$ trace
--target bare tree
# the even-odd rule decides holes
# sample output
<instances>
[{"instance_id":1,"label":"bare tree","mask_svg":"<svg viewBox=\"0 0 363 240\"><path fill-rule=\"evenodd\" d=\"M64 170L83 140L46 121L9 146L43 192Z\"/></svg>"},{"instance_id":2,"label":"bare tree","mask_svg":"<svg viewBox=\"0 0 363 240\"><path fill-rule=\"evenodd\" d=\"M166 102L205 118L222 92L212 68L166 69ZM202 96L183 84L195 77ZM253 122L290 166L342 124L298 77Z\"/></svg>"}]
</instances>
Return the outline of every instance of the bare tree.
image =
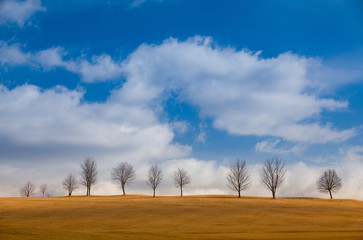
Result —
<instances>
[{"instance_id":1,"label":"bare tree","mask_svg":"<svg viewBox=\"0 0 363 240\"><path fill-rule=\"evenodd\" d=\"M173 180L175 187L180 188L180 196L183 196L183 186L185 186L191 183L191 179L187 171L188 170L178 168L174 173L173 178Z\"/></svg>"},{"instance_id":2,"label":"bare tree","mask_svg":"<svg viewBox=\"0 0 363 240\"><path fill-rule=\"evenodd\" d=\"M114 170L111 172L111 176L112 180L117 181L119 181L121 185L123 191L123 195L125 195L125 185L128 183L132 183L135 178L135 173L134 169L132 165L126 162L121 162L123 163L118 163L120 164L116 167L112 169Z\"/></svg>"},{"instance_id":3,"label":"bare tree","mask_svg":"<svg viewBox=\"0 0 363 240\"><path fill-rule=\"evenodd\" d=\"M281 160L276 157L275 157L271 159L272 160L267 159L264 164L263 168L260 171L261 182L265 185L265 187L271 191L272 193L273 199L275 199L275 196L277 188L281 187L285 179L286 170L285 169L285 163Z\"/></svg>"},{"instance_id":4,"label":"bare tree","mask_svg":"<svg viewBox=\"0 0 363 240\"><path fill-rule=\"evenodd\" d=\"M87 188L87 191L86 196L89 196L91 193L91 188L96 182L97 171L97 167L96 163L94 159L90 157L86 157L83 163L80 165L82 170L80 174L81 175L80 184L81 184Z\"/></svg>"},{"instance_id":5,"label":"bare tree","mask_svg":"<svg viewBox=\"0 0 363 240\"><path fill-rule=\"evenodd\" d=\"M150 168L148 172L148 180L147 182L148 186L152 188L153 190L153 197L155 197L155 190L158 186L163 178L162 171L160 167L156 164L153 164Z\"/></svg>"},{"instance_id":6,"label":"bare tree","mask_svg":"<svg viewBox=\"0 0 363 240\"><path fill-rule=\"evenodd\" d=\"M236 161L232 164L231 164L229 168L229 172L227 176L227 185L230 189L238 192L238 196L240 199L241 195L241 191L245 190L250 187L251 183L250 181L250 177L247 166L245 160L236 159Z\"/></svg>"},{"instance_id":7,"label":"bare tree","mask_svg":"<svg viewBox=\"0 0 363 240\"><path fill-rule=\"evenodd\" d=\"M42 193L42 197L44 198L46 193L47 193L48 186L46 185L48 184L42 184L40 187L40 192Z\"/></svg>"},{"instance_id":8,"label":"bare tree","mask_svg":"<svg viewBox=\"0 0 363 240\"><path fill-rule=\"evenodd\" d=\"M20 189L20 194L25 197L30 197L34 196L35 191L35 187L34 184L29 181Z\"/></svg>"},{"instance_id":9,"label":"bare tree","mask_svg":"<svg viewBox=\"0 0 363 240\"><path fill-rule=\"evenodd\" d=\"M318 179L317 184L317 188L320 192L325 193L329 192L331 200L332 198L333 200L332 193L333 192L335 192L339 190L342 186L342 180L337 174L335 170L336 169L330 169L326 171L325 171L322 176Z\"/></svg>"},{"instance_id":10,"label":"bare tree","mask_svg":"<svg viewBox=\"0 0 363 240\"><path fill-rule=\"evenodd\" d=\"M65 179L62 184L64 188L68 191L68 196L71 196L73 191L77 189L79 186L79 184L76 178L73 174L69 174Z\"/></svg>"}]
</instances>

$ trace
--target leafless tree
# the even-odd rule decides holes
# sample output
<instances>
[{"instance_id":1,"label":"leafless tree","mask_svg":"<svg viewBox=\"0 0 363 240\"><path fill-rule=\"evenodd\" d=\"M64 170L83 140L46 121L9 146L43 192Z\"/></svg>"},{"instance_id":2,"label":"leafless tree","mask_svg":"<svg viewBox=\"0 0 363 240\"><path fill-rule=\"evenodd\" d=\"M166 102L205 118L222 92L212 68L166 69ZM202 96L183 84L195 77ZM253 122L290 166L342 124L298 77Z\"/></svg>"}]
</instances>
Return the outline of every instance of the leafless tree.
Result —
<instances>
[{"instance_id":1,"label":"leafless tree","mask_svg":"<svg viewBox=\"0 0 363 240\"><path fill-rule=\"evenodd\" d=\"M158 186L163 178L162 171L160 167L156 164L153 164L150 168L148 172L148 180L147 182L148 186L152 188L153 190L153 197L155 197L155 191Z\"/></svg>"},{"instance_id":2,"label":"leafless tree","mask_svg":"<svg viewBox=\"0 0 363 240\"><path fill-rule=\"evenodd\" d=\"M80 184L81 184L87 188L87 191L86 196L89 196L91 193L91 188L96 182L97 171L97 167L96 163L94 159L90 157L86 157L83 163L80 165L82 170L80 174L81 175Z\"/></svg>"},{"instance_id":3,"label":"leafless tree","mask_svg":"<svg viewBox=\"0 0 363 240\"><path fill-rule=\"evenodd\" d=\"M71 196L73 191L77 189L79 186L79 184L76 178L73 174L69 174L65 179L62 184L64 188L68 191L68 196Z\"/></svg>"},{"instance_id":4,"label":"leafless tree","mask_svg":"<svg viewBox=\"0 0 363 240\"><path fill-rule=\"evenodd\" d=\"M42 184L40 187L40 192L42 193L42 197L45 197L45 195L47 192L48 187L47 184Z\"/></svg>"},{"instance_id":5,"label":"leafless tree","mask_svg":"<svg viewBox=\"0 0 363 240\"><path fill-rule=\"evenodd\" d=\"M227 176L227 185L230 189L238 192L239 199L241 195L241 191L245 190L250 187L251 183L250 181L250 177L247 166L245 160L236 159L236 161L232 164L231 164L229 168L229 172Z\"/></svg>"},{"instance_id":6,"label":"leafless tree","mask_svg":"<svg viewBox=\"0 0 363 240\"><path fill-rule=\"evenodd\" d=\"M180 188L180 196L183 196L183 186L185 186L191 183L191 179L189 175L187 170L178 168L174 173L173 178L173 180L175 187Z\"/></svg>"},{"instance_id":7,"label":"leafless tree","mask_svg":"<svg viewBox=\"0 0 363 240\"><path fill-rule=\"evenodd\" d=\"M286 170L285 169L285 163L281 160L276 157L274 157L274 158L266 160L263 167L260 171L261 182L265 185L265 187L271 191L272 193L273 199L275 199L275 196L277 188L281 187L285 179Z\"/></svg>"},{"instance_id":8,"label":"leafless tree","mask_svg":"<svg viewBox=\"0 0 363 240\"><path fill-rule=\"evenodd\" d=\"M34 184L29 181L20 189L20 194L25 197L30 197L34 196L35 191L35 187Z\"/></svg>"},{"instance_id":9,"label":"leafless tree","mask_svg":"<svg viewBox=\"0 0 363 240\"><path fill-rule=\"evenodd\" d=\"M320 192L325 193L329 192L331 200L333 198L332 196L332 192L335 192L339 190L342 186L342 180L337 174L335 170L336 169L330 169L326 171L325 171L322 176L318 179L317 184L317 188Z\"/></svg>"},{"instance_id":10,"label":"leafless tree","mask_svg":"<svg viewBox=\"0 0 363 240\"><path fill-rule=\"evenodd\" d=\"M126 162L121 162L123 163L118 163L120 164L116 167L112 169L114 170L111 172L111 176L112 180L120 182L123 191L123 195L125 195L125 185L128 183L132 183L135 178L135 173L134 169L132 165Z\"/></svg>"}]
</instances>

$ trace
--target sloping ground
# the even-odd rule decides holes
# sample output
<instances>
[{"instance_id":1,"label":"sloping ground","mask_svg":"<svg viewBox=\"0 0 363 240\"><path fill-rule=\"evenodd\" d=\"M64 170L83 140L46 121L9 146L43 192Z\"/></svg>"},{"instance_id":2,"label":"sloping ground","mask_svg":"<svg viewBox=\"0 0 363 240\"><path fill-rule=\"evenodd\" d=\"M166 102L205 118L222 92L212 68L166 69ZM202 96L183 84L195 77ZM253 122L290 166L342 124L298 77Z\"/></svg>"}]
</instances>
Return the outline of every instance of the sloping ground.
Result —
<instances>
[{"instance_id":1,"label":"sloping ground","mask_svg":"<svg viewBox=\"0 0 363 240\"><path fill-rule=\"evenodd\" d=\"M363 202L352 200L334 200L291 198L282 198L274 200L265 198L239 198L232 196L158 197L154 199L147 196L94 196L92 197L33 198L0 198L0 239L8 240L17 239L120 239L330 239L363 239Z\"/></svg>"}]
</instances>

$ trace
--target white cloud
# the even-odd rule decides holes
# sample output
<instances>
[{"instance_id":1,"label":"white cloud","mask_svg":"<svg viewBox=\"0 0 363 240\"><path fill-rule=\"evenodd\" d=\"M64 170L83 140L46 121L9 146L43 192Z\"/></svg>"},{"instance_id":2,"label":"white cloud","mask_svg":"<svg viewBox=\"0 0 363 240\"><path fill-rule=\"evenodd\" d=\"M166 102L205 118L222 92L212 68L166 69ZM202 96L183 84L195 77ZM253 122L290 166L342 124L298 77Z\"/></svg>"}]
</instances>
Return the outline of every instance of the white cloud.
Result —
<instances>
[{"instance_id":1,"label":"white cloud","mask_svg":"<svg viewBox=\"0 0 363 240\"><path fill-rule=\"evenodd\" d=\"M75 59L63 59L67 56L67 52L62 47L56 47L47 49L33 53L23 51L18 43L9 45L5 41L0 41L0 64L13 66L24 65L41 68L46 71L49 71L55 68L60 67L74 73L79 74L84 82L93 82L111 80L119 78L121 76L122 70L120 64L112 59L109 55L92 56L90 61L82 57Z\"/></svg>"},{"instance_id":2,"label":"white cloud","mask_svg":"<svg viewBox=\"0 0 363 240\"><path fill-rule=\"evenodd\" d=\"M13 66L14 65L24 65L29 63L31 58L31 54L29 53L24 53L21 49L19 44L13 44L9 46L6 42L0 40L0 65L9 65Z\"/></svg>"},{"instance_id":3,"label":"white cloud","mask_svg":"<svg viewBox=\"0 0 363 240\"><path fill-rule=\"evenodd\" d=\"M30 18L37 12L46 10L46 8L41 5L41 1L39 0L27 0L23 1L15 0L3 0L5 1L0 2L0 25L3 25L9 23L16 23L19 27L23 27L25 22Z\"/></svg>"},{"instance_id":4,"label":"white cloud","mask_svg":"<svg viewBox=\"0 0 363 240\"><path fill-rule=\"evenodd\" d=\"M339 130L327 124L318 124L319 115L324 111L332 111L347 108L347 102L326 98L321 98L314 90L316 84L313 79L308 78L310 69L316 70L321 64L318 60L289 53L284 53L275 58L263 59L259 55L245 50L240 51L227 47L215 47L210 38L195 37L182 42L172 38L159 45L141 45L123 64L123 69L127 77L127 81L124 85L123 92L134 101L147 102L160 97L166 89L178 90L184 100L199 107L201 116L212 117L214 128L225 130L234 135L246 135L273 136L292 141L303 142L323 143L331 141L343 141L355 135L355 129Z\"/></svg>"},{"instance_id":5,"label":"white cloud","mask_svg":"<svg viewBox=\"0 0 363 240\"><path fill-rule=\"evenodd\" d=\"M123 62L117 62L108 55L93 56L88 61L84 56L76 59L65 59L67 53L60 47L51 48L35 53L23 52L18 44L9 45L4 42L0 42L0 64L5 65L24 65L39 66L47 71L58 66L80 75L83 81L88 82L105 81L119 78L123 75L128 79L118 95L121 101L134 105L147 106L156 100L162 98L166 90L178 90L181 99L197 106L201 116L213 118L213 127L228 132L233 135L250 135L278 137L289 141L314 143L341 142L355 135L355 129L340 130L328 123L319 123L319 117L323 111L334 111L347 108L348 102L319 97L318 80L310 79L311 73L323 68L321 62L316 59L303 57L290 53L284 53L275 58L266 59L259 57L259 53L253 53L246 50L238 51L228 47L214 47L211 38L194 37L183 42L170 38L160 45L142 45ZM205 139L205 133L201 132L199 140Z\"/></svg>"},{"instance_id":6,"label":"white cloud","mask_svg":"<svg viewBox=\"0 0 363 240\"><path fill-rule=\"evenodd\" d=\"M196 142L199 143L205 143L207 137L205 132L203 131L199 133L196 139Z\"/></svg>"},{"instance_id":7,"label":"white cloud","mask_svg":"<svg viewBox=\"0 0 363 240\"><path fill-rule=\"evenodd\" d=\"M168 125L160 124L152 111L125 105L115 100L111 97L108 102L101 104L96 104L81 103L83 92L71 91L61 87L48 90L43 90L31 85L25 85L9 90L4 87L0 87L0 111L2 116L0 131L2 135L15 141L20 141L28 143L42 143L49 142L73 144L90 144L111 147L115 147L121 144L144 144L150 140L149 137L155 136L158 140L148 144L152 150L154 144L163 144L166 148L174 136ZM159 147L151 151L158 151Z\"/></svg>"},{"instance_id":8,"label":"white cloud","mask_svg":"<svg viewBox=\"0 0 363 240\"><path fill-rule=\"evenodd\" d=\"M56 67L62 67L67 68L72 70L76 69L72 69L73 65L73 63L68 63L62 59L66 55L67 55L63 48L57 47L53 47L55 48L52 48L40 51L32 55L32 61L44 68L44 69L48 71Z\"/></svg>"},{"instance_id":9,"label":"white cloud","mask_svg":"<svg viewBox=\"0 0 363 240\"><path fill-rule=\"evenodd\" d=\"M185 121L176 121L171 123L172 126L174 131L179 133L183 133L187 132L188 128L188 123Z\"/></svg>"},{"instance_id":10,"label":"white cloud","mask_svg":"<svg viewBox=\"0 0 363 240\"><path fill-rule=\"evenodd\" d=\"M204 124L199 124L199 133L195 140L195 142L204 144L207 138L206 131L205 133L205 128L208 127Z\"/></svg>"},{"instance_id":11,"label":"white cloud","mask_svg":"<svg viewBox=\"0 0 363 240\"><path fill-rule=\"evenodd\" d=\"M303 148L299 145L289 146L279 146L279 143L282 142L278 139L273 139L275 140L270 139L268 140L266 140L259 142L255 145L255 149L257 152L261 152L279 154L284 154L295 153L295 154L299 153L302 149Z\"/></svg>"},{"instance_id":12,"label":"white cloud","mask_svg":"<svg viewBox=\"0 0 363 240\"><path fill-rule=\"evenodd\" d=\"M106 55L102 55L100 56L96 56L92 57L91 62L90 62L86 60L80 60L78 64L76 64L75 69L80 69L75 71L80 73L84 82L91 82L107 80L114 79L120 76L121 74L121 69L119 65L112 60L110 56Z\"/></svg>"},{"instance_id":13,"label":"white cloud","mask_svg":"<svg viewBox=\"0 0 363 240\"><path fill-rule=\"evenodd\" d=\"M212 118L214 127L228 132L233 135L247 135L270 136L276 137L291 141L315 143L341 142L355 135L355 129L340 130L328 123L321 124L318 120L323 111L334 111L347 108L349 103L319 96L319 79L310 79L311 73L323 68L321 62L312 58L307 58L289 53L282 54L275 58L265 59L259 57L259 53L253 53L246 50L238 51L231 48L214 47L210 38L195 37L183 42L171 38L160 45L142 45L123 62L117 62L108 55L93 56L88 61L84 56L76 59L65 59L67 53L60 47L51 48L35 53L23 52L18 44L9 45L4 42L0 42L0 65L24 65L39 66L47 71L58 66L80 75L83 81L88 82L105 81L120 78L123 74L127 80L119 94L119 99L130 104L148 105L156 100L161 98L165 90L178 90L181 99L197 106L200 110L200 115ZM202 132L201 141L204 136Z\"/></svg>"},{"instance_id":14,"label":"white cloud","mask_svg":"<svg viewBox=\"0 0 363 240\"><path fill-rule=\"evenodd\" d=\"M170 144L174 135L169 125L160 123L154 113L149 110L123 104L112 97L105 103L81 103L83 92L71 91L61 87L48 90L41 90L37 87L30 85L24 85L11 90L1 86L0 91L0 133L0 137L4 138L13 143L40 146L47 144L78 146L88 146L114 149L125 148L124 153L135 159L146 157L150 159L161 159L176 155L182 156L189 152L189 147Z\"/></svg>"}]
</instances>

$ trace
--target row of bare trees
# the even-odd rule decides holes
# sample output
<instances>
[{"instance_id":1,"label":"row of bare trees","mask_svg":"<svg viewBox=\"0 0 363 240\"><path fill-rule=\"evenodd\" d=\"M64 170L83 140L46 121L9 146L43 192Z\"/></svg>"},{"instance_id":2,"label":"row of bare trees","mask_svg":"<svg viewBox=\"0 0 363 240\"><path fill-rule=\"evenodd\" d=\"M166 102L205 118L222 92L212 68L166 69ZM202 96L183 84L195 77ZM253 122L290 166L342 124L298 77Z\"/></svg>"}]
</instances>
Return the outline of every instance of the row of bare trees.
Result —
<instances>
[{"instance_id":1,"label":"row of bare trees","mask_svg":"<svg viewBox=\"0 0 363 240\"><path fill-rule=\"evenodd\" d=\"M261 181L264 186L271 191L273 199L276 199L276 194L277 188L281 187L285 179L286 170L284 162L277 158L272 158L271 160L269 159L266 160L263 166L260 170L260 175ZM238 197L241 197L241 191L248 189L251 185L250 175L248 169L247 165L245 160L238 159L233 163L229 166L229 172L227 176L227 185L230 189L238 192Z\"/></svg>"},{"instance_id":2,"label":"row of bare trees","mask_svg":"<svg viewBox=\"0 0 363 240\"><path fill-rule=\"evenodd\" d=\"M20 194L23 196L27 197L31 197L35 195L36 188L34 184L29 181L20 189ZM46 184L42 184L41 186L40 184L39 190L42 195L42 197L50 196L50 194L48 192L48 185Z\"/></svg>"},{"instance_id":3,"label":"row of bare trees","mask_svg":"<svg viewBox=\"0 0 363 240\"><path fill-rule=\"evenodd\" d=\"M79 182L74 174L69 174L63 182L62 184L64 188L68 191L68 196L71 196L73 191L77 189L81 185L85 186L87 189L86 195L89 196L91 192L91 187L96 183L97 179L97 165L94 159L87 157L81 165L80 179ZM121 162L112 170L111 175L111 179L118 182L121 186L124 196L126 193L126 189L125 191L126 184L132 183L135 179L135 171L132 165L126 162ZM158 164L153 164L150 168L148 172L147 180L147 184L153 191L153 197L155 197L156 188L158 187L161 182L163 178L162 170ZM181 197L183 194L183 187L191 183L191 179L187 171L184 169L177 168L179 169L174 173L173 177L174 185L180 189Z\"/></svg>"},{"instance_id":4,"label":"row of bare trees","mask_svg":"<svg viewBox=\"0 0 363 240\"><path fill-rule=\"evenodd\" d=\"M81 170L79 180L74 174L69 174L64 180L62 184L67 191L70 197L74 190L78 189L81 184L87 188L86 196L90 196L92 186L96 184L98 171L96 161L90 157L86 157L83 163L80 164ZM276 192L284 183L286 175L285 163L280 159L275 157L265 161L260 171L260 178L261 182L267 189L271 191L274 200L276 197ZM245 160L236 159L229 167L229 171L227 175L227 186L232 190L237 192L239 197L241 197L241 192L249 188L251 184L250 174ZM124 196L126 193L125 188L127 184L132 183L135 179L135 171L132 165L126 162L122 162L112 169L111 175L111 179L118 182L122 189ZM331 199L333 198L332 193L338 191L342 186L341 180L334 169L329 169L317 180L317 188L320 192L329 193ZM147 180L147 184L153 191L154 198L156 190L163 178L162 170L158 164L153 164L148 171ZM180 188L180 196L183 196L183 188L191 183L191 179L187 170L179 168L174 172L172 179L175 187ZM33 196L35 191L35 185L28 181L20 191L21 195L27 197ZM44 198L48 188L46 184L40 185L40 192Z\"/></svg>"},{"instance_id":5,"label":"row of bare trees","mask_svg":"<svg viewBox=\"0 0 363 240\"><path fill-rule=\"evenodd\" d=\"M285 180L286 174L285 163L281 160L276 157L272 158L273 159L268 159L264 162L263 166L260 170L260 176L261 182L267 189L271 191L273 199L277 198L276 197L276 192L278 188L282 186ZM227 186L232 190L237 191L239 198L241 195L241 191L248 189L251 185L250 176L247 165L245 160L238 159L233 163L229 166L229 172L227 176ZM333 198L332 193L338 191L342 186L342 179L339 177L334 169L330 169L325 171L322 176L318 179L317 184L317 188L320 192L325 193L329 193L331 199Z\"/></svg>"}]
</instances>

